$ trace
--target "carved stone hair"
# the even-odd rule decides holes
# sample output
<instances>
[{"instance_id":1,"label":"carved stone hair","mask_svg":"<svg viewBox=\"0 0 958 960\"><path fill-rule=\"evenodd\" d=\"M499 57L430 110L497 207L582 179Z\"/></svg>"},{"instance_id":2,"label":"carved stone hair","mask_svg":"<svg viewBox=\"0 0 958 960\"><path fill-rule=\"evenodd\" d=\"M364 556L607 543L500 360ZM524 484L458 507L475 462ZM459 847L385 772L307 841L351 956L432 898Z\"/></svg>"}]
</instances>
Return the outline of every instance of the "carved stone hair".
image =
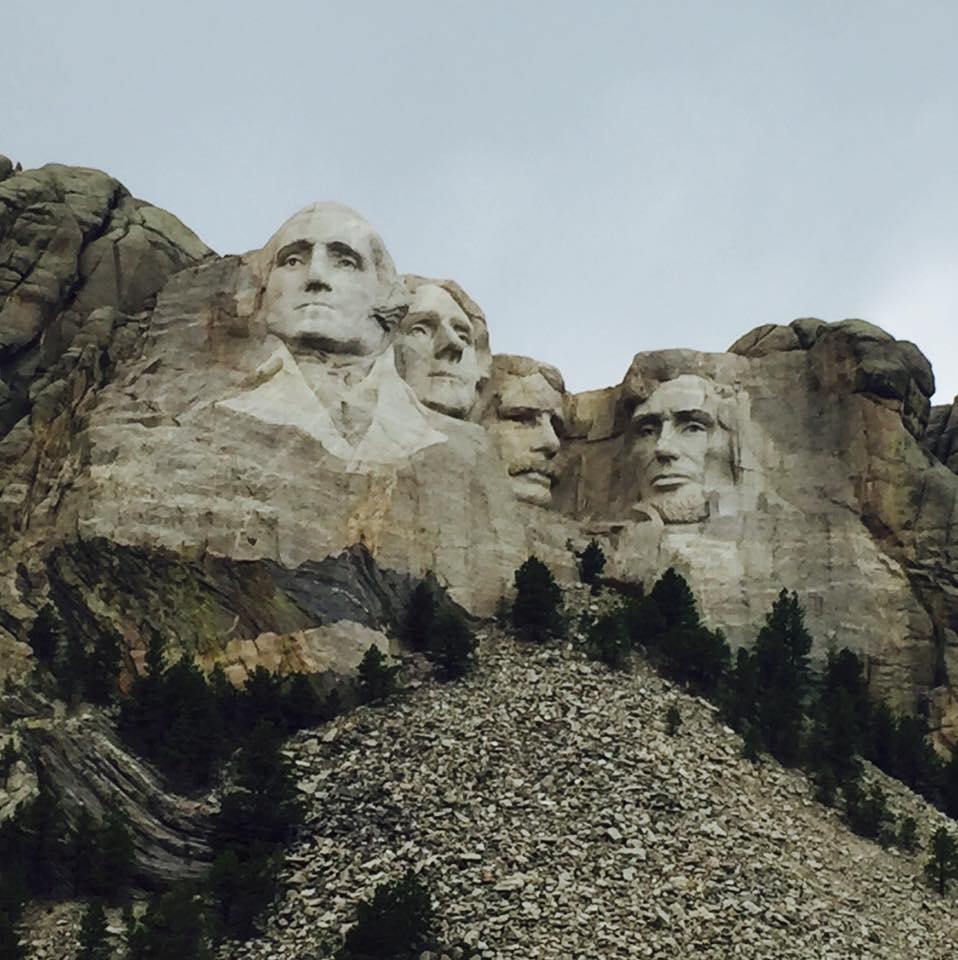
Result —
<instances>
[{"instance_id":1,"label":"carved stone hair","mask_svg":"<svg viewBox=\"0 0 958 960\"><path fill-rule=\"evenodd\" d=\"M522 378L539 374L557 392L565 399L566 391L564 380L559 370L553 366L529 357L506 354L493 355L489 379L479 400L475 413L475 418L481 420L488 419L497 415L500 401L500 392L506 381L513 378Z\"/></svg>"},{"instance_id":2,"label":"carved stone hair","mask_svg":"<svg viewBox=\"0 0 958 960\"><path fill-rule=\"evenodd\" d=\"M407 274L401 277L410 302L418 289L427 286L436 286L448 293L473 324L476 335L475 340L476 353L481 372L480 386L489 379L492 363L488 327L485 314L475 301L455 281L444 279L432 279L418 275Z\"/></svg>"}]
</instances>

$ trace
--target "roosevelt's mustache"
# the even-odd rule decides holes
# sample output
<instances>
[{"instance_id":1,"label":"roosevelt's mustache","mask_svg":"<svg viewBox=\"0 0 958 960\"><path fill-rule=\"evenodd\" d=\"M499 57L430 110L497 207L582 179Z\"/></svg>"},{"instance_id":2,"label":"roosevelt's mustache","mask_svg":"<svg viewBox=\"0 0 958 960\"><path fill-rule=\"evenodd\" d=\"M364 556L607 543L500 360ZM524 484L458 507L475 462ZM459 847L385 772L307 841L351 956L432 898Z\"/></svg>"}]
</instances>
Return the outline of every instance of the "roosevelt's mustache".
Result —
<instances>
[{"instance_id":1,"label":"roosevelt's mustache","mask_svg":"<svg viewBox=\"0 0 958 960\"><path fill-rule=\"evenodd\" d=\"M513 476L524 473L531 472L536 472L547 476L553 479L557 476L556 466L553 458L541 457L529 457L523 458L519 461L511 463L508 468L509 474Z\"/></svg>"}]
</instances>

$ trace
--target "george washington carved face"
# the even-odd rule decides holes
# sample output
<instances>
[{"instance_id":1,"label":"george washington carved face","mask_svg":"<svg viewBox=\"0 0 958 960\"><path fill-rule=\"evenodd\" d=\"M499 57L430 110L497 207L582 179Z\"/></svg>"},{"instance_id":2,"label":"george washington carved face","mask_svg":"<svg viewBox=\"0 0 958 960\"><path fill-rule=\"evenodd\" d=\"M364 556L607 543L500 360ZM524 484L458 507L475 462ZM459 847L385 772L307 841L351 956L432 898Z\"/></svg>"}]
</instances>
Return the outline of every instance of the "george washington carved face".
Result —
<instances>
[{"instance_id":1,"label":"george washington carved face","mask_svg":"<svg viewBox=\"0 0 958 960\"><path fill-rule=\"evenodd\" d=\"M389 329L375 309L387 300L396 275L381 240L369 224L353 211L337 204L317 203L299 212L283 225L264 250L268 260L268 272L261 310L268 331L283 340L293 353L310 352L365 356L381 352L387 344Z\"/></svg>"}]
</instances>

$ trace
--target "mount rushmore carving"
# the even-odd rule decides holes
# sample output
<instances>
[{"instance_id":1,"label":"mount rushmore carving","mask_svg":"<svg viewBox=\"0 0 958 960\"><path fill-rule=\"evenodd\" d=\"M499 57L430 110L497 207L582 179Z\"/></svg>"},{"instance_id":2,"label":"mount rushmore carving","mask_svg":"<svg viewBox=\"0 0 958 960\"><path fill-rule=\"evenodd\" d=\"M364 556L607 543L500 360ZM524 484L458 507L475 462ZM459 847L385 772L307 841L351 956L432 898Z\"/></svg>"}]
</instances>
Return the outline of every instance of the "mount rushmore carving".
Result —
<instances>
[{"instance_id":1,"label":"mount rushmore carving","mask_svg":"<svg viewBox=\"0 0 958 960\"><path fill-rule=\"evenodd\" d=\"M929 410L935 382L919 349L859 320L759 326L722 354L679 351L637 352L616 386L570 395L558 370L536 359L494 354L495 323L457 283L397 272L384 241L359 214L338 204L317 203L289 218L263 248L241 256L217 257L173 217L132 198L117 182L95 171L47 166L0 180L0 521L8 548L0 572L2 670L15 675L25 661L24 630L50 594L88 618L109 623L126 639L134 669L146 643L144 571L176 569L177 603L150 607L182 645L212 662L243 650L280 649L282 664L326 653L332 624L383 627L361 612L317 613L306 598L321 566L360 547L379 569L412 579L431 573L470 611L488 615L525 557L536 552L562 576L574 576L573 547L598 537L615 575L648 582L670 564L688 575L710 620L736 643L750 641L782 585L800 593L821 657L831 645L849 645L865 654L873 691L905 709L927 709L941 736L954 737L958 718L952 691L958 677L958 478L935 455L948 416Z\"/></svg>"}]
</instances>

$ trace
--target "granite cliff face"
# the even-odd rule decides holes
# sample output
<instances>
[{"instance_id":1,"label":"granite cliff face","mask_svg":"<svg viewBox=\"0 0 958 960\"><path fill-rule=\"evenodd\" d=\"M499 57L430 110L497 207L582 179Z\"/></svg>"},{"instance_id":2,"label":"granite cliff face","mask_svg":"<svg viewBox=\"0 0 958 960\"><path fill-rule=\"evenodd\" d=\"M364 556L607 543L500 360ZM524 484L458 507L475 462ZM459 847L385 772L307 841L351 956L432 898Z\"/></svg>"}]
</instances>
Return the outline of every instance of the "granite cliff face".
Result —
<instances>
[{"instance_id":1,"label":"granite cliff face","mask_svg":"<svg viewBox=\"0 0 958 960\"><path fill-rule=\"evenodd\" d=\"M873 692L905 710L927 709L941 737L958 735L958 574L953 413L930 408L933 373L918 348L857 319L831 325L810 319L756 328L722 354L671 351L637 354L617 386L570 396L558 371L533 359L492 354L496 325L458 284L397 272L383 240L361 216L338 204L315 204L288 220L260 251L217 257L173 217L133 198L103 173L59 167L16 173L7 166L0 187L0 524L7 549L0 563L0 671L22 677L30 664L25 633L42 602L51 597L71 624L90 633L107 626L125 637L127 674L139 667L149 627L161 625L180 647L241 674L255 664L348 673L371 638L386 646L408 592L429 571L470 612L490 614L521 560L534 551L567 580L575 571L569 544L603 540L617 576L649 581L671 564L688 574L709 620L737 642L751 640L781 586L800 592L821 658L830 645L849 645L866 655Z\"/></svg>"}]
</instances>

